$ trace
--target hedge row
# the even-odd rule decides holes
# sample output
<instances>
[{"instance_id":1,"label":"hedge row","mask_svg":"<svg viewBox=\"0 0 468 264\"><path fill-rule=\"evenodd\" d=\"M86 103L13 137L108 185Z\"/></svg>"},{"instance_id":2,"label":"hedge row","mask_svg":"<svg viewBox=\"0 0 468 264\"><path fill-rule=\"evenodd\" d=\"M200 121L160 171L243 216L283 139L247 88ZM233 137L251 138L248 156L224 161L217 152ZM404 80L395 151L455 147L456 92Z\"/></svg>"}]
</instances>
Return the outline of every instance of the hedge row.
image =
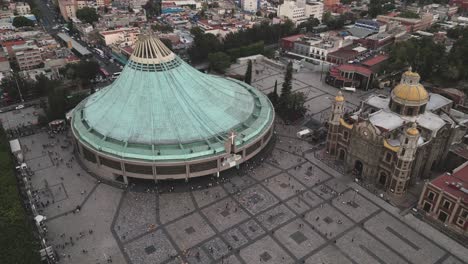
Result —
<instances>
[{"instance_id":1,"label":"hedge row","mask_svg":"<svg viewBox=\"0 0 468 264\"><path fill-rule=\"evenodd\" d=\"M9 142L6 137L4 129L0 126L0 263L13 263L18 264L22 263L29 264L40 263L40 257L38 253L39 247L39 243L34 237L31 224L22 205L14 170L15 165L10 154Z\"/></svg>"}]
</instances>

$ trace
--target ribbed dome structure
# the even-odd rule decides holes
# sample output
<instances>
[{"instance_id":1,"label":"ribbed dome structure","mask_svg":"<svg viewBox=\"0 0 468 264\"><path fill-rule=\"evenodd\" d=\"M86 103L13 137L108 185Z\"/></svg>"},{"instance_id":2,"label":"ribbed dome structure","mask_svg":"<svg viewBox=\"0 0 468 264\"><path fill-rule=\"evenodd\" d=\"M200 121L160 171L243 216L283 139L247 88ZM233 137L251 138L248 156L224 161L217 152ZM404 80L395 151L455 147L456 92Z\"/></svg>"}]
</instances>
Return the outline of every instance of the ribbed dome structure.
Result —
<instances>
[{"instance_id":1,"label":"ribbed dome structure","mask_svg":"<svg viewBox=\"0 0 468 264\"><path fill-rule=\"evenodd\" d=\"M392 91L392 95L393 95L395 99L401 102L415 103L419 104L420 103L426 104L429 98L429 95L425 88L419 83L420 77L418 73L414 72L413 73L411 69L403 73L401 83L396 86Z\"/></svg>"},{"instance_id":2,"label":"ribbed dome structure","mask_svg":"<svg viewBox=\"0 0 468 264\"><path fill-rule=\"evenodd\" d=\"M239 149L247 147L257 141L271 129L274 117L274 112L271 104L265 95L256 89L242 82L202 73L187 64L166 47L156 36L150 34L141 36L127 64L118 78L112 84L90 96L78 105L73 112L72 126L74 134L80 143L90 150L99 152L121 161L134 160L153 162L163 161L168 162L180 162L224 154L229 154L224 145L233 131L235 135L234 148Z\"/></svg>"}]
</instances>

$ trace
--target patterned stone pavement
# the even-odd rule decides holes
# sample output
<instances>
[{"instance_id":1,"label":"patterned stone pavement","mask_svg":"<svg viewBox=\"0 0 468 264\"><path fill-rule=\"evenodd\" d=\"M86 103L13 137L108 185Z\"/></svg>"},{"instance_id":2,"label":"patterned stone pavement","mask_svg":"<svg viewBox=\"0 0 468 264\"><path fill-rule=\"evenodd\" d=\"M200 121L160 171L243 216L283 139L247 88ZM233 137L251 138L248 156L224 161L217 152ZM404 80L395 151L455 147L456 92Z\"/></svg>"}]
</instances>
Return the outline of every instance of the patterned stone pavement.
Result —
<instances>
[{"instance_id":1,"label":"patterned stone pavement","mask_svg":"<svg viewBox=\"0 0 468 264\"><path fill-rule=\"evenodd\" d=\"M395 209L364 189L357 190L350 178L342 175L315 158L310 144L295 137L298 127L278 125L274 143L253 161L221 174L220 178L206 177L185 182L167 182L159 183L134 181L126 191L101 183L78 165L69 146L65 148L67 136L62 134L50 139L45 132L22 138L20 143L28 149L24 159L35 173L31 178L32 184L44 206L40 206L41 212L47 217L48 239L61 258L60 263L123 263L131 264L208 263L257 263L338 263L369 264L400 263L450 264L467 263L466 252L450 254L444 239L428 239L438 236L420 231L403 218L394 213ZM297 89L312 89L310 114L317 117L327 108L317 101L326 94L333 95L335 91L315 83L318 75L297 81ZM273 85L274 81L256 76L256 82L265 82L265 89ZM269 69L265 72L281 79L277 71ZM81 211L75 211L78 205Z\"/></svg>"}]
</instances>

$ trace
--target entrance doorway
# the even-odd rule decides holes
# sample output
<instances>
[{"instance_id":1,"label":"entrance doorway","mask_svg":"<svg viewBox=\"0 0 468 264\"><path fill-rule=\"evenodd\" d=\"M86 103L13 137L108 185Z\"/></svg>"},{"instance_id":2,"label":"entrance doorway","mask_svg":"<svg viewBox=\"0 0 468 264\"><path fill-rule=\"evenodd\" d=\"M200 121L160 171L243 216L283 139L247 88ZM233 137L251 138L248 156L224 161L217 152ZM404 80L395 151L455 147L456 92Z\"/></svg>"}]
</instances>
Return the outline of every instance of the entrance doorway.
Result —
<instances>
[{"instance_id":1,"label":"entrance doorway","mask_svg":"<svg viewBox=\"0 0 468 264\"><path fill-rule=\"evenodd\" d=\"M345 151L343 149L339 149L339 151L338 160L343 161L345 158Z\"/></svg>"},{"instance_id":2,"label":"entrance doorway","mask_svg":"<svg viewBox=\"0 0 468 264\"><path fill-rule=\"evenodd\" d=\"M385 186L387 178L387 177L386 173L382 172L381 172L379 177L379 181L378 181L380 185Z\"/></svg>"},{"instance_id":3,"label":"entrance doorway","mask_svg":"<svg viewBox=\"0 0 468 264\"><path fill-rule=\"evenodd\" d=\"M359 178L362 176L362 169L364 166L360 160L356 160L356 162L354 164L354 173L358 179Z\"/></svg>"}]
</instances>

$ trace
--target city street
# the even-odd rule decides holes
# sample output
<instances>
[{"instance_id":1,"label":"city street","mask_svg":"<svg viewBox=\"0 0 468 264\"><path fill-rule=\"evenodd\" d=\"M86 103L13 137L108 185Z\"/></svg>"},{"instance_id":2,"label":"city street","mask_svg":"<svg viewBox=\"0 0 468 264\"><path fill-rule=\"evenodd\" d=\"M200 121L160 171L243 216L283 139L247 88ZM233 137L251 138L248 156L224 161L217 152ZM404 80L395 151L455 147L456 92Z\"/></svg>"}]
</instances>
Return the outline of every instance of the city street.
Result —
<instances>
[{"instance_id":1,"label":"city street","mask_svg":"<svg viewBox=\"0 0 468 264\"><path fill-rule=\"evenodd\" d=\"M47 6L48 0L35 0L36 3L41 13L40 23L41 23L46 31L50 34L55 37L58 32L60 32L60 29L54 27L61 25L56 19L56 16L59 15L56 11L57 10L50 8L54 5L50 4L49 3L50 7ZM103 68L111 75L116 72L120 72L121 70L119 66L121 65L116 62L112 63L109 59L105 58L101 58L96 52L92 50L93 48L83 41L80 40L75 37L74 41L75 40L90 51L91 51L95 60L100 64L101 68Z\"/></svg>"}]
</instances>

